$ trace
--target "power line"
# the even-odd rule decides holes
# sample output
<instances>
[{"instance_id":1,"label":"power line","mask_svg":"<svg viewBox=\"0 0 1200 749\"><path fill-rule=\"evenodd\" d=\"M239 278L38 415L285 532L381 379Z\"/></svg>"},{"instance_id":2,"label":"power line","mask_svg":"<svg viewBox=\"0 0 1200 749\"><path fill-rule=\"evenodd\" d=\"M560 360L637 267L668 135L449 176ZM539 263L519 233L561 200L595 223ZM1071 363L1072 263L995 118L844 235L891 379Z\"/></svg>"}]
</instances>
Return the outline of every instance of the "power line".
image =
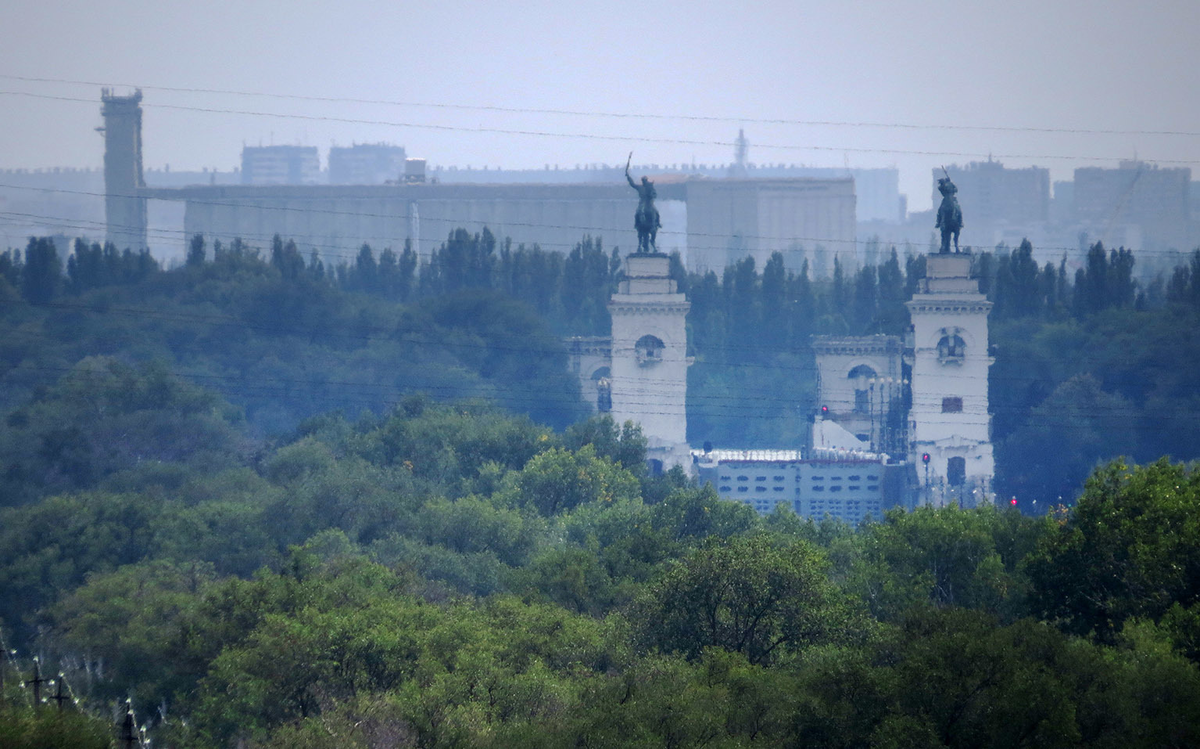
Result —
<instances>
[{"instance_id":1,"label":"power line","mask_svg":"<svg viewBox=\"0 0 1200 749\"><path fill-rule=\"evenodd\" d=\"M531 390L506 387L486 380L455 385L406 382L403 386L374 383L338 383L321 380L294 380L279 378L261 378L247 383L245 376L196 374L171 371L172 375L185 380L228 382L237 386L230 389L234 392L248 390L259 397L276 396L293 396L306 401L315 400L333 403L350 402L375 405L400 402L383 397L385 393L404 392L446 392L448 397L485 397L498 395L513 405L562 413L572 413L574 409L547 407L554 405L542 395L535 395ZM742 416L747 412L755 413L753 418L776 419L778 414L731 400L726 405L712 404L706 407L707 412L719 416ZM10 371L15 373L38 372L54 374L70 374L78 381L90 381L106 373L102 370L86 370L80 373L71 367L22 367ZM327 387L334 385L364 392L347 394L343 389L335 395L317 395L310 392L296 393L292 388L305 385ZM662 406L658 401L630 399L625 404L632 406ZM639 408L642 413L653 415L679 415L681 411L661 411ZM86 400L87 396L79 395L77 400ZM377 396L370 396L371 391L381 393Z\"/></svg>"},{"instance_id":2,"label":"power line","mask_svg":"<svg viewBox=\"0 0 1200 749\"><path fill-rule=\"evenodd\" d=\"M82 305L57 304L45 305L79 309L97 312L112 312L134 314L140 317L157 316L192 322L233 325L247 329L261 329L337 339L360 338L366 340L379 340L400 345L433 345L452 348L461 347L485 350L504 350L518 353L543 352L547 349L534 349L527 347L505 347L492 345L463 343L448 343L443 340L436 341L415 339L371 339L370 335L362 336L320 334L313 330L293 329L251 325L235 318L220 316L174 315L156 310L131 308L93 307ZM743 395L729 397L713 396L694 396L693 400L707 398L718 402L724 400L732 404L725 407L725 413L735 408L743 411L745 407L732 405L753 401L777 403L781 400L775 392L767 397L747 396L743 390ZM362 383L342 383L320 380L316 381L282 381L289 385L304 384L323 386L340 385L360 388L365 387L388 387L382 385ZM1118 414L1128 413L1126 406L1117 405L1100 409L1093 409L1085 413L1099 414L1103 411ZM771 369L813 372L813 366L785 367L778 365L763 365ZM997 405L993 407L992 412L1008 410L1023 413L1029 411L1029 407ZM226 379L236 380L246 387L246 376ZM751 366L746 361L727 365L735 367ZM984 412L972 410L966 415L987 416ZM39 336L29 331L20 331L17 335ZM1024 376L1006 379L1025 381ZM658 395L654 390L648 390L646 395ZM655 405L657 402L647 402L640 405ZM722 412L717 412L712 416L720 416ZM128 331L128 335L134 335L134 331ZM943 423L959 423L949 420ZM635 399L631 404L639 405ZM710 410L718 405L714 403Z\"/></svg>"},{"instance_id":3,"label":"power line","mask_svg":"<svg viewBox=\"0 0 1200 749\"><path fill-rule=\"evenodd\" d=\"M499 351L516 354L549 354L557 352L555 347L549 344L543 348L534 347L448 341L444 339L396 338L396 330L392 328L366 327L348 324L365 331L359 334L341 333L308 328L262 325L227 316L172 313L154 309L88 305L50 302L35 306L91 312L101 314L123 314L141 319L157 318L184 323L236 327L246 330L295 336L317 340L378 342L404 346L424 346L471 351ZM718 367L759 368L795 372L814 372L810 366L789 366L739 362L726 365L714 364ZM46 338L50 335L41 335L32 331L13 331L10 335ZM643 380L652 383L673 383L673 380ZM751 352L761 350L755 347L739 347ZM135 331L122 331L127 335L136 335Z\"/></svg>"},{"instance_id":4,"label":"power line","mask_svg":"<svg viewBox=\"0 0 1200 749\"><path fill-rule=\"evenodd\" d=\"M486 133L535 137L566 138L626 143L655 143L676 145L736 147L735 141L607 135L582 132L571 133L478 126L473 127L328 116L254 111L169 104L143 104L146 107L213 114L223 114L317 121L439 131ZM943 151L777 144L758 143L755 148L794 151L802 151L930 156L980 159L986 158L1037 159L1110 162L1119 157L1073 155L982 153ZM0 91L0 95L95 104L95 99L13 91ZM1200 160L1170 159L1150 159L1158 163L1191 165L1200 164Z\"/></svg>"},{"instance_id":5,"label":"power line","mask_svg":"<svg viewBox=\"0 0 1200 749\"><path fill-rule=\"evenodd\" d=\"M182 202L250 211L268 211L306 215L319 214L361 219L366 218L396 221L405 218L397 214L309 207L256 205L250 202L181 197ZM827 244L866 244L867 240L803 236L775 237L763 235L739 235L745 239L795 244L812 243L814 247ZM542 229L572 230L599 237L611 227L514 221L506 221L496 226ZM57 221L61 223L77 223L128 230L141 230L138 226L109 224L105 222L0 210L4 214ZM305 247L327 248L339 250L355 249L350 245L328 245L312 242L311 238L324 236L277 232L257 235L243 232L237 235L242 238L271 239L276 234L285 239L309 238L304 243ZM79 195L101 198L110 196L100 192L6 184L0 183L0 189ZM464 224L487 224L468 217L422 217L421 223L440 223L455 228L466 228ZM1079 246L1058 246L1042 245L1034 248L1040 252L1080 252ZM727 250L728 244L699 245L688 241L688 251ZM1189 254L1184 251L1137 249L1136 254L1173 256ZM190 239L191 234L185 230L158 228L152 230L163 238L176 233ZM728 239L726 235L688 231L683 233L689 238ZM538 241L539 246L573 248L579 243ZM146 199L143 195L114 193L112 197ZM412 237L378 237L393 240L401 244ZM802 247L774 250L784 253L808 249ZM880 244L896 248L894 241ZM991 251L990 247L975 247L983 251ZM340 255L352 260L356 254ZM323 200L323 198L299 198L303 200ZM263 198L248 196L247 201Z\"/></svg>"},{"instance_id":6,"label":"power line","mask_svg":"<svg viewBox=\"0 0 1200 749\"><path fill-rule=\"evenodd\" d=\"M353 326L365 332L358 334L340 333L309 328L255 324L232 316L166 312L159 309L57 302L35 305L42 308L86 311L98 314L124 314L142 319L154 317L193 324L238 327L247 330L326 340L356 340L394 344L485 351L500 351L517 354L545 354L555 351L552 346L537 348L525 346L447 341L443 338L395 338L394 328ZM813 364L780 365L751 362L700 362L716 369L729 368L733 369L750 368L775 370L781 372L813 374L818 370ZM1025 382L1039 377L955 374L955 380L985 380L989 382ZM768 345L754 346L723 346L721 352L740 351L752 353L775 352L774 348ZM1097 356L1077 355L1074 360L1081 363L1108 364L1108 360ZM13 331L14 335L45 337L31 331ZM1021 410L1025 407L993 404L993 408ZM642 380L651 384L670 384L675 380ZM781 351L778 353L796 355L797 351ZM135 335L135 331L126 331L127 335ZM515 340L528 340L514 335ZM681 348L680 344L674 344L673 348ZM928 402L936 405L936 398Z\"/></svg>"},{"instance_id":7,"label":"power line","mask_svg":"<svg viewBox=\"0 0 1200 749\"><path fill-rule=\"evenodd\" d=\"M274 93L208 88L158 86L127 83L113 83L0 74L0 79L28 82L129 88L180 93L214 94L328 103L343 103L470 111L477 111L641 120L713 122L735 124L756 124L833 127L986 132L1027 132L1065 134L1134 135L1198 137L1200 131L1097 129L1089 128L1062 128L1019 126L989 126L860 121L808 120L781 118L729 117L701 115L638 113L547 108L530 108L433 102L424 102Z\"/></svg>"},{"instance_id":8,"label":"power line","mask_svg":"<svg viewBox=\"0 0 1200 749\"><path fill-rule=\"evenodd\" d=\"M320 214L358 218L372 218L396 221L405 217L395 214L310 207L259 205L231 200L218 200L198 198L179 198L184 202L200 205L248 210L309 214ZM0 189L7 189L80 195L102 198L110 197L152 199L140 194L112 193L6 184L0 184ZM587 226L536 222L504 221L503 226L539 229L560 229L600 233L613 227ZM770 237L762 235L741 235L743 239L755 239L776 241L856 244L856 240L836 238L790 237ZM431 217L421 216L421 223L437 222L455 227L468 223L482 223L468 217ZM690 236L726 239L726 235L697 232L685 232ZM727 249L726 245L694 246L696 250L710 249ZM564 243L539 243L542 246L575 246ZM421 199L397 195L397 199L421 201ZM300 195L299 200L317 201L324 198L305 198ZM263 196L248 196L246 200L263 199ZM376 200L373 198L364 198L361 200ZM630 203L636 202L630 197ZM392 239L407 239L398 237Z\"/></svg>"},{"instance_id":9,"label":"power line","mask_svg":"<svg viewBox=\"0 0 1200 749\"><path fill-rule=\"evenodd\" d=\"M247 383L242 376L197 374L172 371L171 375L182 380L232 382L262 397L296 395L304 400L335 404L352 403L367 405L398 405L404 401L385 397L388 392L444 392L446 397L470 398L487 396L493 391L514 406L538 409L552 413L573 414L577 409L556 406L539 397L530 397L529 391L488 386L491 383L471 383L467 386L437 385L426 383L407 383L403 386L388 386L370 383L350 383L354 388L368 392L355 394L342 391L335 395L295 394L291 387L304 384L327 386L334 383L318 380L309 381L278 378L261 378L256 383ZM779 420L779 411L766 411L758 402L777 402L761 398L743 398L724 404L708 404L692 411L693 417ZM1079 423L1079 418L1097 418L1125 416L1129 413L1125 409L1075 408L1039 416L1038 424L1053 428L1081 431L1093 431L1091 426ZM108 374L105 370L80 370L74 367L19 367L16 372L41 372L56 375L55 381L91 382ZM923 419L922 424L961 426L961 420L939 419ZM638 408L643 413L649 415L679 415L678 411L661 411ZM92 402L89 396L58 394L58 398ZM658 406L658 402L633 400L626 404L633 406ZM482 387L482 392L471 392L471 386ZM379 396L369 395L372 390L381 391ZM1185 414L1197 413L1189 409Z\"/></svg>"}]
</instances>

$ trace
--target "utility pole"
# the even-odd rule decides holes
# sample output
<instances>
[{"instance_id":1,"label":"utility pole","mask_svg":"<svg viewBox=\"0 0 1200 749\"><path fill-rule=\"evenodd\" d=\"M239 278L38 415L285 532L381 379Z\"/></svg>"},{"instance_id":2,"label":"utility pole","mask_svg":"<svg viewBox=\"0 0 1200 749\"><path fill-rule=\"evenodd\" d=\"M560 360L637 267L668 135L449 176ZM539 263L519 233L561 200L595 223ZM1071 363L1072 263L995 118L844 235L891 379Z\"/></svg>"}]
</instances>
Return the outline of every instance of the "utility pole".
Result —
<instances>
[{"instance_id":1,"label":"utility pole","mask_svg":"<svg viewBox=\"0 0 1200 749\"><path fill-rule=\"evenodd\" d=\"M127 700L126 707L126 711L122 726L121 733L119 740L123 749L138 749L141 743L136 727L131 705Z\"/></svg>"},{"instance_id":2,"label":"utility pole","mask_svg":"<svg viewBox=\"0 0 1200 749\"><path fill-rule=\"evenodd\" d=\"M46 681L41 674L39 658L35 656L33 662L33 672L31 682L33 690L34 705L35 709L41 706L41 687Z\"/></svg>"},{"instance_id":3,"label":"utility pole","mask_svg":"<svg viewBox=\"0 0 1200 749\"><path fill-rule=\"evenodd\" d=\"M63 709L64 702L68 701L70 697L64 693L64 686L65 678L61 672L58 676L55 694L50 698L57 703L58 709L61 713Z\"/></svg>"},{"instance_id":4,"label":"utility pole","mask_svg":"<svg viewBox=\"0 0 1200 749\"><path fill-rule=\"evenodd\" d=\"M868 398L868 408L870 423L870 449L873 454L876 450L875 415L874 410L875 392L876 378L869 379Z\"/></svg>"},{"instance_id":5,"label":"utility pole","mask_svg":"<svg viewBox=\"0 0 1200 749\"><path fill-rule=\"evenodd\" d=\"M931 503L931 490L929 476L929 465L931 458L930 453L923 453L922 458L925 469L925 493L926 507Z\"/></svg>"}]
</instances>

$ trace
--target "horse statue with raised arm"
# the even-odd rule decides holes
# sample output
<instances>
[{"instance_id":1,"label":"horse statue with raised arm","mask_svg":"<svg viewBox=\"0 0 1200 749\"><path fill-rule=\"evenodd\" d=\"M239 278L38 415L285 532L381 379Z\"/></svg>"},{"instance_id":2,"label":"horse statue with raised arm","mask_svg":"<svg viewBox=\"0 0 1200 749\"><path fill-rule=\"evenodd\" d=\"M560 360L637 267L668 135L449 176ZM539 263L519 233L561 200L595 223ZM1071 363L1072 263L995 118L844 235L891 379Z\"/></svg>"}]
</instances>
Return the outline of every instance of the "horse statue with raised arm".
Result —
<instances>
[{"instance_id":1,"label":"horse statue with raised arm","mask_svg":"<svg viewBox=\"0 0 1200 749\"><path fill-rule=\"evenodd\" d=\"M950 252L950 241L953 236L954 252L959 252L959 237L963 224L962 212L956 197L957 188L950 179L947 172L947 177L938 179L938 189L943 198L938 210L935 228L941 229L941 244L940 253L945 254Z\"/></svg>"},{"instance_id":2,"label":"horse statue with raised arm","mask_svg":"<svg viewBox=\"0 0 1200 749\"><path fill-rule=\"evenodd\" d=\"M625 175L628 182L639 194L639 204L635 214L635 220L634 225L638 235L638 253L647 253L656 251L656 236L658 230L661 226L660 215L654 204L657 194L652 182L643 176L640 184L636 183L630 175L630 167L632 156L631 151L625 170Z\"/></svg>"}]
</instances>

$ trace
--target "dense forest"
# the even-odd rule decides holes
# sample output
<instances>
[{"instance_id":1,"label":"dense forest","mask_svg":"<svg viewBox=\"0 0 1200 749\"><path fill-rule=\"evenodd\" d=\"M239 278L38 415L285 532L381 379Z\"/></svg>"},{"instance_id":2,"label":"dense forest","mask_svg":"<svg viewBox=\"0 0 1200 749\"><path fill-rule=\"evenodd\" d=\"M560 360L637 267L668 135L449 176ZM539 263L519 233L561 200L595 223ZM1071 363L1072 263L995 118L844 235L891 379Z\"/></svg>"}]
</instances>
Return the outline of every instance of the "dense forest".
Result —
<instances>
[{"instance_id":1,"label":"dense forest","mask_svg":"<svg viewBox=\"0 0 1200 749\"><path fill-rule=\"evenodd\" d=\"M588 238L565 257L456 231L424 268L411 252L362 252L332 267L281 239L267 252L193 242L184 265L166 270L147 255L79 243L65 260L48 239L0 256L0 359L5 427L0 436L0 746L111 746L114 703L128 698L156 747L576 746L1197 746L1200 730L1200 474L1176 461L1195 458L1200 257L1146 289L1133 282L1133 254L1093 247L1083 268L1034 264L1029 245L975 256L982 286L994 303L992 397L1001 481L1024 497L1075 502L1038 516L1009 509L896 511L858 528L779 513L766 517L690 484L681 472L648 476L640 431L585 414L559 336L607 332L606 299L620 272L619 257ZM778 255L759 271L748 260L719 276L675 274L691 297L692 428L721 444L752 447L795 437L812 405L810 333L902 333L922 257L886 261L822 281L786 272ZM33 655L56 680L79 706L31 708Z\"/></svg>"},{"instance_id":2,"label":"dense forest","mask_svg":"<svg viewBox=\"0 0 1200 749\"><path fill-rule=\"evenodd\" d=\"M48 239L33 239L24 251L0 253L0 384L0 408L11 411L88 355L118 355L128 361L158 362L180 377L223 394L261 436L284 432L305 418L328 411L379 413L409 392L422 391L437 399L484 398L561 430L587 412L565 367L562 336L608 334L607 303L621 275L620 253L587 236L567 255L455 230L422 267L412 249L376 251L365 245L354 258L304 258L294 242L277 237L266 253L241 244L209 247L195 237L182 267L164 270L151 256L78 242L65 262ZM980 286L995 305L989 318L995 363L989 381L999 491L1030 511L1071 500L1096 462L1119 456L1146 463L1165 455L1181 461L1196 458L1200 435L1200 271L1200 254L1149 283L1136 281L1134 252L1094 245L1073 273L1064 260L1039 266L1027 241L1014 250L1003 247L973 255ZM826 281L788 271L777 253L759 270L749 257L721 273L687 274L676 256L672 273L690 300L689 441L730 448L791 447L803 444L816 401L811 335L904 334L910 323L905 305L924 273L924 255L901 257L894 250L870 253L885 260L850 273L837 266Z\"/></svg>"}]
</instances>

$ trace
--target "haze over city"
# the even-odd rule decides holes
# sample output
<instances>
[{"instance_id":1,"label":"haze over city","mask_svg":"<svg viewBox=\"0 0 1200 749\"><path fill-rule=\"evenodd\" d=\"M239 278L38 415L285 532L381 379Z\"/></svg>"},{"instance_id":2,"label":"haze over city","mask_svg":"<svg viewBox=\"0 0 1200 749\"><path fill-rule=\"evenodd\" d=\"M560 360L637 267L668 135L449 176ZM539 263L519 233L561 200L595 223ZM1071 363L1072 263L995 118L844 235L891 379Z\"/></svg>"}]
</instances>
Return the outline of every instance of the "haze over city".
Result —
<instances>
[{"instance_id":1,"label":"haze over city","mask_svg":"<svg viewBox=\"0 0 1200 749\"><path fill-rule=\"evenodd\" d=\"M739 127L748 132L751 161L837 167L897 166L910 210L929 209L931 167L996 157L1010 167L1043 165L1057 181L1079 166L1110 166L1132 157L1170 167L1200 163L1200 101L1189 90L1200 9L1195 3L1122 4L1005 2L967 3L608 3L283 3L13 2L0 10L0 168L100 167L97 87L144 88L145 167L190 170L235 168L243 145L395 142L435 166L528 168L621 162L630 150L642 164L728 163Z\"/></svg>"},{"instance_id":2,"label":"haze over city","mask_svg":"<svg viewBox=\"0 0 1200 749\"><path fill-rule=\"evenodd\" d=\"M468 747L905 747L1066 749L1200 747L1200 98L1193 92L1200 3L990 2L230 2L10 0L0 8L0 748L373 749Z\"/></svg>"}]
</instances>

